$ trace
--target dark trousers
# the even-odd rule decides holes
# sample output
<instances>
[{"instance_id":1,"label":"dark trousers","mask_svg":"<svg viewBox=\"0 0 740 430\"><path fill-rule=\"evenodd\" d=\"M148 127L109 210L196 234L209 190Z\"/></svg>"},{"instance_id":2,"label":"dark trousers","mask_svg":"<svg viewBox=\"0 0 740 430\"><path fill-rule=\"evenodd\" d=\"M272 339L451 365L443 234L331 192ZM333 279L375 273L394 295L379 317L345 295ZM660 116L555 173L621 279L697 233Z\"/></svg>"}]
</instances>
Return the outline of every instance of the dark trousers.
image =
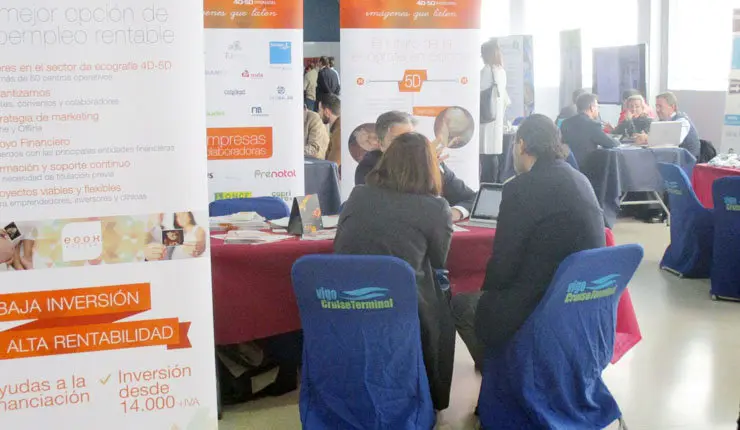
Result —
<instances>
[{"instance_id":1,"label":"dark trousers","mask_svg":"<svg viewBox=\"0 0 740 430\"><path fill-rule=\"evenodd\" d=\"M482 292L471 293L459 294L453 297L451 301L451 308L457 331L466 345L475 363L476 367L481 370L485 353L485 346L479 341L475 332L475 315Z\"/></svg>"},{"instance_id":2,"label":"dark trousers","mask_svg":"<svg viewBox=\"0 0 740 430\"><path fill-rule=\"evenodd\" d=\"M500 170L502 154L480 154L480 179L482 183L500 183Z\"/></svg>"},{"instance_id":3,"label":"dark trousers","mask_svg":"<svg viewBox=\"0 0 740 430\"><path fill-rule=\"evenodd\" d=\"M304 102L308 110L316 112L317 110L317 104L316 100L312 100L307 98L304 98Z\"/></svg>"}]
</instances>

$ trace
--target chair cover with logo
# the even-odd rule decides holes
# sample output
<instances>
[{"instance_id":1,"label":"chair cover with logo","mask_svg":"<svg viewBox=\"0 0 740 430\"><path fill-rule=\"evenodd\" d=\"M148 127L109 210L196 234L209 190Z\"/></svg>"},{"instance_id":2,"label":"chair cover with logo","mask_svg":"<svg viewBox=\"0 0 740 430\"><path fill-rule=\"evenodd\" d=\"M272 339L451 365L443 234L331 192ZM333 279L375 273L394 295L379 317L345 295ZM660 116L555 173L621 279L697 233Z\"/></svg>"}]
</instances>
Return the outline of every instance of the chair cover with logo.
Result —
<instances>
[{"instance_id":1,"label":"chair cover with logo","mask_svg":"<svg viewBox=\"0 0 740 430\"><path fill-rule=\"evenodd\" d=\"M714 214L714 242L711 281L711 294L720 297L734 299L740 299L740 177L728 177L715 180L713 184Z\"/></svg>"},{"instance_id":2,"label":"chair cover with logo","mask_svg":"<svg viewBox=\"0 0 740 430\"><path fill-rule=\"evenodd\" d=\"M605 428L621 416L620 409L602 379L601 374L612 358L615 335L618 300L642 259L643 251L637 244L583 251L569 256L559 267L542 301L513 338L501 349L487 352L479 401L479 414L483 428L489 430L521 430L526 429L589 430Z\"/></svg>"},{"instance_id":3,"label":"chair cover with logo","mask_svg":"<svg viewBox=\"0 0 740 430\"><path fill-rule=\"evenodd\" d=\"M708 278L712 259L713 219L711 210L705 208L699 201L685 172L677 165L665 163L658 163L658 169L664 181L665 190L669 197L670 219L670 233L671 241L665 252L660 265L663 269L668 269L684 277L693 278Z\"/></svg>"},{"instance_id":4,"label":"chair cover with logo","mask_svg":"<svg viewBox=\"0 0 740 430\"><path fill-rule=\"evenodd\" d=\"M210 217L230 215L241 212L256 212L261 216L268 220L272 220L284 218L290 216L290 209L286 203L282 199L275 197L256 197L252 198L244 198L217 200L210 203L209 208Z\"/></svg>"},{"instance_id":5,"label":"chair cover with logo","mask_svg":"<svg viewBox=\"0 0 740 430\"><path fill-rule=\"evenodd\" d=\"M301 421L305 429L391 429L395 430L432 429L435 420L428 381L422 355L415 275L408 263L394 257L375 256L314 255L301 258L295 263L292 274L304 335L300 411Z\"/></svg>"}]
</instances>

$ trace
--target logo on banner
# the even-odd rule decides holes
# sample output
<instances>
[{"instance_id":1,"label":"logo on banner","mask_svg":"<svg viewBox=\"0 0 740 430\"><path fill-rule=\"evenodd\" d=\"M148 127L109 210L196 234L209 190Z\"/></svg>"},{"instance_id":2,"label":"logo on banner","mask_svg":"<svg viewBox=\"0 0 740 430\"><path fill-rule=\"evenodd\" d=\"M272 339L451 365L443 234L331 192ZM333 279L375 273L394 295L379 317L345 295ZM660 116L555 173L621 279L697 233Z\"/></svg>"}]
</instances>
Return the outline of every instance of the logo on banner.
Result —
<instances>
[{"instance_id":1,"label":"logo on banner","mask_svg":"<svg viewBox=\"0 0 740 430\"><path fill-rule=\"evenodd\" d=\"M207 117L222 117L226 115L225 111L217 110L215 111L207 111Z\"/></svg>"},{"instance_id":2,"label":"logo on banner","mask_svg":"<svg viewBox=\"0 0 740 430\"><path fill-rule=\"evenodd\" d=\"M353 290L339 291L322 287L315 290L323 309L338 310L374 310L389 309L394 307L393 299L389 297L388 289L376 287L369 287Z\"/></svg>"},{"instance_id":3,"label":"logo on banner","mask_svg":"<svg viewBox=\"0 0 740 430\"><path fill-rule=\"evenodd\" d=\"M283 86L278 86L276 89L276 94L272 96L271 95L271 100L276 101L291 101L294 99L293 96L288 93L287 89Z\"/></svg>"},{"instance_id":4,"label":"logo on banner","mask_svg":"<svg viewBox=\"0 0 740 430\"><path fill-rule=\"evenodd\" d=\"M296 178L296 170L291 170L284 169L280 170L274 170L270 171L264 170L255 170L254 177L258 179L271 179L292 178Z\"/></svg>"},{"instance_id":5,"label":"logo on banner","mask_svg":"<svg viewBox=\"0 0 740 430\"><path fill-rule=\"evenodd\" d=\"M271 195L273 197L277 197L282 199L287 202L291 202L293 198L292 194L289 190L288 192L272 192Z\"/></svg>"},{"instance_id":6,"label":"logo on banner","mask_svg":"<svg viewBox=\"0 0 740 430\"><path fill-rule=\"evenodd\" d=\"M576 280L568 285L567 293L564 302L568 303L588 301L610 296L615 293L618 285L616 279L621 276L618 274L611 274L604 277L588 282Z\"/></svg>"},{"instance_id":7,"label":"logo on banner","mask_svg":"<svg viewBox=\"0 0 740 430\"><path fill-rule=\"evenodd\" d=\"M254 194L250 191L236 191L232 192L225 192L215 193L214 198L216 200L224 200L242 198L251 198Z\"/></svg>"},{"instance_id":8,"label":"logo on banner","mask_svg":"<svg viewBox=\"0 0 740 430\"><path fill-rule=\"evenodd\" d=\"M242 89L226 89L225 91L224 89L224 94L228 96L245 96L246 94L246 90Z\"/></svg>"},{"instance_id":9,"label":"logo on banner","mask_svg":"<svg viewBox=\"0 0 740 430\"><path fill-rule=\"evenodd\" d=\"M260 106L252 106L250 110L251 116L256 117L267 117L270 115L266 113L265 114L264 109Z\"/></svg>"},{"instance_id":10,"label":"logo on banner","mask_svg":"<svg viewBox=\"0 0 740 430\"><path fill-rule=\"evenodd\" d=\"M64 262L68 262L92 260L98 259L101 255L103 250L102 225L100 221L89 221L87 222L81 222L71 223L64 226L61 233L62 251L62 258Z\"/></svg>"},{"instance_id":11,"label":"logo on banner","mask_svg":"<svg viewBox=\"0 0 740 430\"><path fill-rule=\"evenodd\" d=\"M231 59L240 58L246 56L242 52L242 47L240 41L237 40L232 42L228 45L224 54L224 58L231 60Z\"/></svg>"},{"instance_id":12,"label":"logo on banner","mask_svg":"<svg viewBox=\"0 0 740 430\"><path fill-rule=\"evenodd\" d=\"M270 65L288 65L292 64L292 42L279 42L269 42L269 47Z\"/></svg>"},{"instance_id":13,"label":"logo on banner","mask_svg":"<svg viewBox=\"0 0 740 430\"><path fill-rule=\"evenodd\" d=\"M241 77L245 79L253 79L260 80L264 78L263 74L261 73L250 73L248 69L247 71L246 69L241 73Z\"/></svg>"},{"instance_id":14,"label":"logo on banner","mask_svg":"<svg viewBox=\"0 0 740 430\"><path fill-rule=\"evenodd\" d=\"M206 69L205 73L207 77L210 76L222 76L226 74L226 71L224 70L212 70Z\"/></svg>"},{"instance_id":15,"label":"logo on banner","mask_svg":"<svg viewBox=\"0 0 740 430\"><path fill-rule=\"evenodd\" d=\"M271 127L244 127L240 128L207 128L207 138L208 160L227 160L250 159L260 159L271 158L273 154L273 131Z\"/></svg>"}]
</instances>

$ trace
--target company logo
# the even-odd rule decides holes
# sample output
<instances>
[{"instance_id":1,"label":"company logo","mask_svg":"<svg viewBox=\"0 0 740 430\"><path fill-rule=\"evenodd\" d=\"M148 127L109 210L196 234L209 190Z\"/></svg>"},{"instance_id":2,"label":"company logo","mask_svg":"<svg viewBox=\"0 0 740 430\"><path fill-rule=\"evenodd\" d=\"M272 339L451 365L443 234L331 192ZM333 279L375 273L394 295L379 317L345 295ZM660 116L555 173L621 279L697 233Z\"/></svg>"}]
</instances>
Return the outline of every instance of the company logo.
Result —
<instances>
[{"instance_id":1,"label":"company logo","mask_svg":"<svg viewBox=\"0 0 740 430\"><path fill-rule=\"evenodd\" d=\"M389 309L394 307L393 299L389 297L388 289L376 287L369 287L345 291L338 291L321 287L316 290L317 297L320 301L322 309L339 310L374 310Z\"/></svg>"},{"instance_id":2,"label":"company logo","mask_svg":"<svg viewBox=\"0 0 740 430\"><path fill-rule=\"evenodd\" d=\"M271 127L242 127L238 128L207 128L207 138L208 160L264 159L272 157L273 151L273 131Z\"/></svg>"},{"instance_id":3,"label":"company logo","mask_svg":"<svg viewBox=\"0 0 740 430\"><path fill-rule=\"evenodd\" d=\"M616 279L621 276L618 274L611 274L604 277L594 280L589 283L584 281L575 281L569 284L564 302L567 303L587 301L610 296L616 292L617 286Z\"/></svg>"},{"instance_id":4,"label":"company logo","mask_svg":"<svg viewBox=\"0 0 740 430\"><path fill-rule=\"evenodd\" d=\"M101 256L103 249L102 226L100 221L91 221L87 222L81 222L71 223L64 226L61 233L62 253L63 262L94 260Z\"/></svg>"},{"instance_id":5,"label":"company logo","mask_svg":"<svg viewBox=\"0 0 740 430\"><path fill-rule=\"evenodd\" d=\"M224 89L224 94L228 96L245 96L246 94L246 90L242 89L226 89L225 91Z\"/></svg>"},{"instance_id":6,"label":"company logo","mask_svg":"<svg viewBox=\"0 0 740 430\"><path fill-rule=\"evenodd\" d=\"M267 117L270 115L263 111L265 110L260 106L252 106L250 110L250 112L251 116L262 117Z\"/></svg>"},{"instance_id":7,"label":"company logo","mask_svg":"<svg viewBox=\"0 0 740 430\"><path fill-rule=\"evenodd\" d=\"M669 181L665 180L664 183L665 189L667 193L677 195L683 195L683 191L680 188L678 182L673 181Z\"/></svg>"},{"instance_id":8,"label":"company logo","mask_svg":"<svg viewBox=\"0 0 740 430\"><path fill-rule=\"evenodd\" d=\"M246 68L241 74L241 78L247 79L260 80L264 78L264 75L261 73L250 73L248 69L247 71Z\"/></svg>"},{"instance_id":9,"label":"company logo","mask_svg":"<svg viewBox=\"0 0 740 430\"><path fill-rule=\"evenodd\" d=\"M293 100L293 96L287 92L287 89L283 86L280 86L276 87L276 94L270 97L271 100L276 101L289 101Z\"/></svg>"},{"instance_id":10,"label":"company logo","mask_svg":"<svg viewBox=\"0 0 740 430\"><path fill-rule=\"evenodd\" d=\"M251 191L236 191L234 192L223 192L214 194L214 200L223 200L241 198L251 198L253 194Z\"/></svg>"},{"instance_id":11,"label":"company logo","mask_svg":"<svg viewBox=\"0 0 740 430\"><path fill-rule=\"evenodd\" d=\"M207 111L207 117L222 117L226 115L225 112L226 111L215 110L217 111Z\"/></svg>"},{"instance_id":12,"label":"company logo","mask_svg":"<svg viewBox=\"0 0 740 430\"><path fill-rule=\"evenodd\" d=\"M242 50L241 42L237 40L238 41L234 41L227 45L226 51L224 53L224 57L228 60L232 60L232 59L245 57L245 54L242 53L243 49Z\"/></svg>"},{"instance_id":13,"label":"company logo","mask_svg":"<svg viewBox=\"0 0 740 430\"><path fill-rule=\"evenodd\" d=\"M266 179L289 178L295 178L297 173L295 169L291 170L283 169L281 170L274 170L270 171L262 170L255 170L254 177L258 179Z\"/></svg>"},{"instance_id":14,"label":"company logo","mask_svg":"<svg viewBox=\"0 0 740 430\"><path fill-rule=\"evenodd\" d=\"M233 0L233 4L238 5L275 5L277 4L275 0Z\"/></svg>"},{"instance_id":15,"label":"company logo","mask_svg":"<svg viewBox=\"0 0 740 430\"><path fill-rule=\"evenodd\" d=\"M740 211L740 204L738 204L738 199L735 197L728 196L723 198L726 208L727 211Z\"/></svg>"},{"instance_id":16,"label":"company logo","mask_svg":"<svg viewBox=\"0 0 740 430\"><path fill-rule=\"evenodd\" d=\"M292 194L289 190L288 192L272 192L271 195L273 197L277 197L282 199L287 202L291 202L293 197L292 198Z\"/></svg>"},{"instance_id":17,"label":"company logo","mask_svg":"<svg viewBox=\"0 0 740 430\"><path fill-rule=\"evenodd\" d=\"M275 41L277 42L269 42L269 49L270 65L292 65L292 43L287 41L281 42Z\"/></svg>"},{"instance_id":18,"label":"company logo","mask_svg":"<svg viewBox=\"0 0 740 430\"><path fill-rule=\"evenodd\" d=\"M206 77L213 76L222 76L226 74L226 71L224 70L217 70L209 69L205 70Z\"/></svg>"}]
</instances>

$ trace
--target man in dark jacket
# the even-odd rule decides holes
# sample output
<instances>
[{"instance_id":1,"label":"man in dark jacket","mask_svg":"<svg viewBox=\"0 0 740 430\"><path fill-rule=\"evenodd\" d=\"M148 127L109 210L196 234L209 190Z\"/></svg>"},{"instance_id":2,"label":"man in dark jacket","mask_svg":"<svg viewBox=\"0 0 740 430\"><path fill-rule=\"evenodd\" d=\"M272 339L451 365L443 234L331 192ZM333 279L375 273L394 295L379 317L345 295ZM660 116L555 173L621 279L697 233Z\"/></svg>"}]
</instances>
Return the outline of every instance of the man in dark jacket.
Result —
<instances>
[{"instance_id":1,"label":"man in dark jacket","mask_svg":"<svg viewBox=\"0 0 740 430\"><path fill-rule=\"evenodd\" d=\"M340 95L340 86L338 74L329 67L329 61L327 57L320 57L320 69L318 74L316 94L318 101L324 100L325 97L329 95Z\"/></svg>"},{"instance_id":2,"label":"man in dark jacket","mask_svg":"<svg viewBox=\"0 0 740 430\"><path fill-rule=\"evenodd\" d=\"M407 113L396 111L390 111L379 116L376 122L376 133L381 146L380 150L368 152L359 164L355 172L355 185L365 185L365 177L374 168L394 138L402 134L415 131L415 119ZM443 196L447 201L452 210L452 222L463 220L469 216L475 201L476 193L465 184L463 180L457 178L454 172L441 162L440 167L443 177Z\"/></svg>"},{"instance_id":3,"label":"man in dark jacket","mask_svg":"<svg viewBox=\"0 0 740 430\"><path fill-rule=\"evenodd\" d=\"M451 300L457 328L478 366L482 364L486 352L500 348L509 341L535 309L544 295L558 267L566 257L576 252L606 246L603 215L591 185L587 178L564 161L565 150L559 142L557 129L553 121L543 115L535 114L526 119L519 128L513 149L515 168L519 175L504 186L492 256L488 264L482 291L474 294L459 294Z\"/></svg>"},{"instance_id":4,"label":"man in dark jacket","mask_svg":"<svg viewBox=\"0 0 740 430\"><path fill-rule=\"evenodd\" d=\"M576 104L579 114L563 122L561 129L564 143L568 145L573 153L581 170L586 166L589 156L599 147L606 148L613 148L619 145L618 141L604 133L603 128L599 119L599 110L597 98L594 94L586 93L578 97Z\"/></svg>"},{"instance_id":5,"label":"man in dark jacket","mask_svg":"<svg viewBox=\"0 0 740 430\"><path fill-rule=\"evenodd\" d=\"M578 89L573 92L572 97L572 101L573 103L562 108L556 120L556 124L560 124L564 121L578 114L578 110L576 106L577 99L583 94L587 92L585 89Z\"/></svg>"}]
</instances>

